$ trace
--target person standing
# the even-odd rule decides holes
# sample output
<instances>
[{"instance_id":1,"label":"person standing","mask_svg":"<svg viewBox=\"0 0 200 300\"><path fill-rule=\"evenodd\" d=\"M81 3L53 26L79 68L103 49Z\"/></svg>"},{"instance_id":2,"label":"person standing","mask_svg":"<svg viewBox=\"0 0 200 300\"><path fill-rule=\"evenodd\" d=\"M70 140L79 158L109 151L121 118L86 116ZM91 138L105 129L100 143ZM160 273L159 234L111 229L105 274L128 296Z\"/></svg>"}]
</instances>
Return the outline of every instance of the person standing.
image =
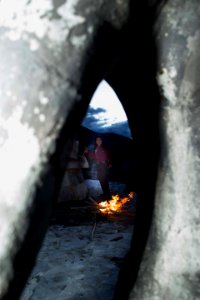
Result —
<instances>
[{"instance_id":1,"label":"person standing","mask_svg":"<svg viewBox=\"0 0 200 300\"><path fill-rule=\"evenodd\" d=\"M106 146L105 146L101 137L97 136L95 140L95 146L93 151L90 151L86 148L84 152L85 155L88 155L89 159L91 159L95 160L96 164L97 175L97 179L99 180L103 193L103 194L100 196L107 200L111 199L111 194L109 184L109 170L112 166L111 161L111 157L110 152Z\"/></svg>"}]
</instances>

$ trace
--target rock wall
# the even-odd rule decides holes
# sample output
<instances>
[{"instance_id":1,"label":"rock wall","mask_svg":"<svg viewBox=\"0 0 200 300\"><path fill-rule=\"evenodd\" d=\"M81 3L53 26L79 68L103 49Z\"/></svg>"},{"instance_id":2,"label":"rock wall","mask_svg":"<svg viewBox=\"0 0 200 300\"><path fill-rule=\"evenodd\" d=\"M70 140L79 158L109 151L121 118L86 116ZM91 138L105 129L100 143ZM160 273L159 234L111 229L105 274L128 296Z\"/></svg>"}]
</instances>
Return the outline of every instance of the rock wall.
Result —
<instances>
[{"instance_id":1,"label":"rock wall","mask_svg":"<svg viewBox=\"0 0 200 300\"><path fill-rule=\"evenodd\" d=\"M200 8L197 0L142 1L132 2L113 0L80 1L76 0L60 1L53 0L33 1L22 0L18 3L7 0L0 3L0 70L0 159L1 163L0 174L1 181L0 192L0 217L1 221L0 236L1 249L0 254L0 299L18 299L33 265L46 231L54 202L57 198L71 146L71 139L77 131L86 111L92 95L101 79L105 78L116 92L127 114L130 128L135 138L136 171L137 177L134 184L137 188L138 199L137 218L131 248L121 272L116 290L116 299L199 299L199 205L198 201L199 183L199 121L200 113L198 80L199 76Z\"/></svg>"},{"instance_id":2,"label":"rock wall","mask_svg":"<svg viewBox=\"0 0 200 300\"><path fill-rule=\"evenodd\" d=\"M199 66L200 26L200 7L198 1L169 1L162 9L155 23L155 33L158 56L157 80L160 90L161 98L160 121L162 151L158 174L152 225L136 284L130 295L130 299L200 299L199 283L200 265L199 252L200 248L199 237L199 185L200 181L199 162L200 155L199 146L199 119L200 115L199 80L200 71Z\"/></svg>"},{"instance_id":3,"label":"rock wall","mask_svg":"<svg viewBox=\"0 0 200 300\"><path fill-rule=\"evenodd\" d=\"M114 31L120 30L128 17L128 1L121 2L115 1L79 1L75 0L61 1L48 0L38 1L29 1L23 0L19 3L11 1L0 1L0 53L1 61L0 90L1 94L0 115L0 153L1 167L0 210L1 226L0 241L1 245L0 260L1 273L0 278L0 298L4 295L9 299L17 299L34 262L35 257L45 233L54 200L59 190L64 171L65 159L64 151L69 152L67 142L69 137L74 134L88 105L89 99L82 104L82 95L80 91L83 73L88 60L92 53L92 45L99 29L105 21ZM92 77L98 82L97 75ZM91 85L91 93L95 87ZM23 260L24 266L20 265Z\"/></svg>"}]
</instances>

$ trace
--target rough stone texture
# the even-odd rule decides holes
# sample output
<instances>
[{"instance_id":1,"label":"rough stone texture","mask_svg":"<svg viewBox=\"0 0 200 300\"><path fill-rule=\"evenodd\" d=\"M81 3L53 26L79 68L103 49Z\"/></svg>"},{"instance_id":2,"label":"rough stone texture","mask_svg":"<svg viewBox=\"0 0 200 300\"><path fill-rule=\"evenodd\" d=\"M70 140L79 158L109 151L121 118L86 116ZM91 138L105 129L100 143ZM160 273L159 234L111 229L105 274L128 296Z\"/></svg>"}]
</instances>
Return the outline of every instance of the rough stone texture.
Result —
<instances>
[{"instance_id":1,"label":"rough stone texture","mask_svg":"<svg viewBox=\"0 0 200 300\"><path fill-rule=\"evenodd\" d=\"M134 300L149 299L200 299L200 294L200 261L199 257L200 249L199 236L200 232L199 213L199 186L200 180L199 163L200 159L199 142L199 123L200 109L199 80L200 72L199 68L200 26L200 7L198 1L168 1L162 10L157 21L155 28L159 59L157 77L162 96L160 120L162 137L162 152L155 201L153 220L147 245L136 284L129 298Z\"/></svg>"},{"instance_id":2,"label":"rough stone texture","mask_svg":"<svg viewBox=\"0 0 200 300\"><path fill-rule=\"evenodd\" d=\"M127 18L128 8L128 1L88 1L80 2L76 0L60 1L47 0L39 1L31 1L23 0L19 2L7 1L0 1L0 55L1 59L0 68L0 90L1 96L0 119L0 159L1 163L0 214L1 221L0 238L1 247L0 258L0 298L6 291L13 275L13 259L18 251L27 231L29 215L34 213L37 208L41 212L35 232L32 238L40 241L45 232L46 218L49 213L57 179L54 166L50 161L51 154L56 152L56 142L72 108L79 103L81 96L78 91L89 48L99 26L106 21L118 31ZM72 125L66 132L66 137L74 130ZM33 242L32 252L39 250ZM80 113L77 113L77 125L80 121ZM15 298L20 291L20 287L15 292ZM36 197L34 209L33 210L33 201ZM26 277L27 269L22 277Z\"/></svg>"},{"instance_id":3,"label":"rough stone texture","mask_svg":"<svg viewBox=\"0 0 200 300\"><path fill-rule=\"evenodd\" d=\"M70 150L70 140L80 123L96 86L102 78L106 78L117 93L127 114L131 131L134 137L137 161L135 182L138 198L137 219L130 254L120 277L115 299L126 300L130 290L136 283L128 299L200 299L199 280L199 206L198 200L199 186L199 124L200 112L198 83L199 79L200 8L198 1L190 0L148 1L133 1L129 11L128 1L112 0L81 1L73 0L14 1L4 0L0 2L0 94L1 98L0 115L0 217L1 221L0 236L0 297L6 299L17 299L34 264L35 257L39 249L47 227L52 204L59 190L66 160L66 155ZM159 149L159 128L161 136L161 158L158 171ZM160 89L161 98L156 90L158 84ZM130 271L126 277L126 266Z\"/></svg>"},{"instance_id":4,"label":"rough stone texture","mask_svg":"<svg viewBox=\"0 0 200 300\"><path fill-rule=\"evenodd\" d=\"M130 244L131 237L133 230L133 225L124 224L119 222L98 222L93 234L94 227L92 223L88 224L82 224L79 226L70 226L54 225L49 228L41 249L38 256L36 264L29 278L20 300L25 300L29 299L36 300L52 300L57 299L61 300L82 299L92 300L96 299L101 300L113 300L114 287L117 280L117 276L125 254Z\"/></svg>"}]
</instances>

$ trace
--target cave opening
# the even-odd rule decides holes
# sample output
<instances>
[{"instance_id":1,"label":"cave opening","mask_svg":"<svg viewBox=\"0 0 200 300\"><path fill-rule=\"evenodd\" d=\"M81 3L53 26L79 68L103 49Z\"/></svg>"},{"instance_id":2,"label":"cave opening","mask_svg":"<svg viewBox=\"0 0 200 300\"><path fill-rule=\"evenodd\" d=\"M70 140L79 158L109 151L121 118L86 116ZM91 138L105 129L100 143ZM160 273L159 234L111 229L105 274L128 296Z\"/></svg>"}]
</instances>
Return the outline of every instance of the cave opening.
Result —
<instances>
[{"instance_id":1,"label":"cave opening","mask_svg":"<svg viewBox=\"0 0 200 300\"><path fill-rule=\"evenodd\" d=\"M48 291L47 286L51 285L50 293L55 292L57 287L67 300L76 297L83 298L86 292L87 298L92 300L97 298L97 294L104 299L126 299L137 274L148 233L151 217L158 157L157 108L157 103L150 103L147 96L150 91L154 95L152 80L147 84L150 90L143 89L141 81L133 89L133 81L142 74L139 72L131 79L126 71L127 65L131 69L132 56L127 57L123 52L120 57L110 68L103 78L112 88L118 96L126 114L131 133L133 138L128 140L130 145L124 147L124 140L112 144L116 155L115 159L118 160L120 148L128 159L127 150L130 151L131 162L125 164L123 171L112 172L113 179L124 184L126 192L136 191L137 197L137 214L129 216L124 225L122 220L100 215L92 212L85 220L85 208L79 206L80 201L68 201L67 206L65 202L59 205L58 213L62 224L51 218L49 229L37 259L41 261L44 271L33 270L27 285L33 280L33 293L37 300ZM64 154L69 155L75 140L80 139L80 148L84 146L85 140L81 124L86 116L90 100L102 78L102 72L95 71L93 76L94 67L92 58L89 66L84 74L82 85L79 91L82 97L83 101L77 104L71 113L61 135L61 144L63 149L66 141L66 151L56 151L56 156L60 158ZM52 253L56 252L58 257L49 263L52 268L48 272L45 266L45 259L48 259L47 249ZM85 182L84 176L89 176L87 171L80 175L81 184ZM65 246L64 261L58 251ZM28 290L24 289L21 300L26 300ZM96 66L101 69L101 61L95 56ZM72 220L64 217L72 212ZM65 172L65 164L61 163L63 167L62 180ZM41 288L37 289L36 280L41 284ZM43 275L49 272L49 280ZM59 266L64 266L64 272L60 270ZM75 219L79 213L78 225ZM133 276L129 277L130 269L132 270ZM69 159L65 157L64 161L68 163ZM137 223L137 230L135 230L135 219ZM147 152L147 145L151 146ZM49 245L48 241L54 239ZM87 85L90 80L92 85ZM50 230L55 226L56 230ZM143 104L142 99L146 99ZM108 228L103 227L107 224Z\"/></svg>"},{"instance_id":2,"label":"cave opening","mask_svg":"<svg viewBox=\"0 0 200 300\"><path fill-rule=\"evenodd\" d=\"M94 43L95 45L91 52L84 71L82 70L81 84L75 88L80 101L76 101L61 131L53 157L49 159L50 170L53 174L45 178L35 197L36 209L30 219L31 227L27 234L17 267L17 271L14 280L14 288L10 293L20 292L30 270L34 265L35 256L41 246L39 241L36 245L35 240L41 241L45 231L43 224L43 213L45 209L45 201L57 200L57 194L64 174L65 164L60 162L62 155L69 154L75 135L79 133L81 123L86 113L91 97L100 81L104 78L117 94L126 113L130 128L133 134L134 152L130 155L134 160L135 172L131 172L127 186L136 191L138 195L140 210L137 206L137 230L131 228L132 232L124 232L124 236L129 237L132 241L131 246L132 256L127 258L126 262L122 264L121 256L116 252L110 256L107 248L103 258L113 262L114 272L103 272L100 280L94 275L96 266L101 266L102 258L99 254L100 250L113 243L115 251L121 249L115 244L123 240L123 232L118 228L114 228L115 235L109 240L110 227L102 244L103 248L99 247L99 240L94 241L95 233L102 237L102 231L98 232L99 227L94 216L92 225L86 235L80 229L84 226L67 226L61 228L59 232L51 231L49 236L54 238L53 243L48 244L44 241L43 258L46 258L47 250L54 252L65 245L64 261L57 251L57 260L53 260L49 265L51 269L48 273L50 281L46 280L46 267L42 258L42 270L36 273L26 284L33 283L33 289L28 291L24 288L27 297L35 295L37 300L41 294L44 300L47 292L53 293L54 282L60 290L60 297L72 300L77 292L79 298L84 297L84 291L88 293L87 299L97 299L96 291L98 286L103 295L103 300L107 294L113 295L116 286L119 299L125 300L137 275L138 270L148 234L153 204L154 192L158 158L158 107L153 68L155 62L152 56L151 49L148 54L140 49L129 45L130 32L121 31L119 39L119 32L105 24ZM87 255L88 260L96 258L92 263L90 285L85 282L83 261ZM74 269L75 254L71 237L75 238L74 244L79 245L79 251L83 256L79 258L78 267ZM59 270L61 264L69 271L67 275ZM23 269L19 263L25 259L28 265ZM89 246L91 241L97 244L95 250ZM72 282L71 278L77 278L78 282L69 287ZM31 261L28 250L33 247ZM37 289L37 282L41 283L41 289ZM71 256L70 261L66 256L69 252ZM103 290L100 283L105 284ZM73 230L78 228L75 235ZM62 150L66 145L66 152ZM111 281L116 283L110 286ZM130 270L133 275L129 277ZM43 211L39 208L43 205ZM108 224L116 224L115 221ZM40 261L40 253L37 257ZM88 291L87 286L92 287ZM46 233L47 242L49 237ZM76 236L80 233L79 239ZM64 235L64 239L59 238ZM86 240L86 244L81 244Z\"/></svg>"},{"instance_id":3,"label":"cave opening","mask_svg":"<svg viewBox=\"0 0 200 300\"><path fill-rule=\"evenodd\" d=\"M20 300L26 300L31 293L33 299L48 299L62 294L66 299L80 299L84 297L88 299L113 299L120 269L129 250L134 229L134 223L136 214L137 194L129 196L133 185L134 162L133 158L134 144L126 115L120 102L114 91L104 79L98 86L94 94L96 98L101 97L100 103L92 97L88 109L79 129L72 138L72 145L67 161L62 183L46 235L38 255L36 263L28 280ZM102 190L98 178L94 161L87 159L88 165L85 167L81 165L80 157L86 145L88 148L93 147L96 136L101 136L112 153L112 167L109 171L109 182L112 198L106 200L107 204L117 200L118 204L117 210L112 206L109 212L104 212L101 203L105 202L101 196ZM111 93L113 98L110 109L106 109L102 102L103 97L111 97ZM104 87L104 93L102 93L102 83ZM77 284L80 289L77 291ZM104 116L107 112L108 117Z\"/></svg>"},{"instance_id":4,"label":"cave opening","mask_svg":"<svg viewBox=\"0 0 200 300\"><path fill-rule=\"evenodd\" d=\"M15 269L13 279L10 285L7 297L19 295L34 264L37 253L45 234L48 212L50 208L52 199L57 201L57 192L64 174L64 169L60 168L60 158L67 139L67 153L71 144L88 107L89 100L100 80L104 78L116 92L126 112L135 145L134 151L135 167L136 171L131 173L131 181L127 184L131 189L138 191L140 208L137 212L137 234L134 226L132 259L127 260L126 267L121 269L122 262L118 253L108 255L107 248L103 258L110 259L121 274L117 291L122 290L121 299L125 300L136 278L148 235L152 214L159 153L158 114L158 98L155 76L156 54L152 40L152 25L137 28L141 21L137 8L135 10L134 17L129 19L127 24L120 29L104 21L96 27L102 27L92 36L93 42L88 42L86 51L77 51L76 61L69 58L72 64L64 64L61 56L60 65L45 64L45 74L49 73L52 77L50 82L56 82L53 78L65 81L66 78L60 70L66 72L68 81L63 83L67 90L67 97L72 103L70 107L63 97L58 104L56 96L60 93L54 95L55 105L50 106L52 114L46 116L52 126L47 131L45 137L56 138L60 140L60 147L51 148L47 154L55 152L52 159L48 154L44 158L48 166L43 166L44 174L36 188L36 193L32 195L33 209L27 217L30 225L28 229L21 248L14 261ZM99 245L94 239L96 234L100 237L101 233L94 217L92 225L86 235L86 243L82 245L85 235L78 226L63 226L57 231L46 232L46 241L51 243L44 244L42 260L39 252L36 259L41 260L42 269L34 274L34 278L30 278L26 285L33 283L32 288L27 291L26 298L33 298L34 292L37 300L41 294L43 299L53 297L54 282L60 290L60 299L78 299L73 292L78 292L79 299L84 298L84 292L82 288L87 286L88 298L95 299L97 295L92 288L95 283L100 281L90 281L89 286L84 283L84 270L82 262L89 253L88 263L95 255L96 261L92 264L101 268L102 260L99 255L100 251ZM107 233L103 241L103 246L113 244L115 250L119 249L116 244L124 239L121 229L114 227L115 236L110 239L108 234L112 229L102 231ZM118 273L111 270L103 272L100 283L105 282L103 292L113 292L114 287L109 285L110 279ZM49 263L50 271L46 270L45 261L48 250L58 255ZM78 252L83 255L80 260L80 255L74 255L74 250L68 240L71 233L75 239L74 244L78 245ZM42 140L43 132L44 127L40 126L37 132L43 147L46 141ZM49 81L44 81L46 85L41 81L39 86L43 86L46 91L50 90ZM67 266L68 274L59 271L59 265ZM64 245L66 250L62 258L58 250L59 250ZM75 258L78 258L78 268L73 269ZM81 235L77 240L77 234L72 231L78 228ZM149 20L145 10L141 10L145 20ZM132 276L125 280L127 270L131 272ZM77 276L76 287L70 278ZM96 242L97 248L91 248L90 242ZM60 124L62 133L54 129ZM96 275L91 271L89 278L93 279ZM54 109L62 102L56 114ZM66 124L59 123L60 119L66 120ZM40 121L44 122L45 116L41 115ZM67 259L66 253L71 255L71 260ZM51 281L46 280L47 272ZM122 174L117 172L112 175L117 176ZM69 56L67 51L63 50L67 57ZM41 289L37 289L39 283L41 283ZM51 237L55 238L53 244ZM69 65L69 70L64 70ZM58 85L54 89L59 90ZM43 99L43 105L47 101ZM38 108L34 110L38 114ZM59 124L54 126L57 120ZM116 224L114 221L108 224ZM71 114L70 109L74 110Z\"/></svg>"}]
</instances>

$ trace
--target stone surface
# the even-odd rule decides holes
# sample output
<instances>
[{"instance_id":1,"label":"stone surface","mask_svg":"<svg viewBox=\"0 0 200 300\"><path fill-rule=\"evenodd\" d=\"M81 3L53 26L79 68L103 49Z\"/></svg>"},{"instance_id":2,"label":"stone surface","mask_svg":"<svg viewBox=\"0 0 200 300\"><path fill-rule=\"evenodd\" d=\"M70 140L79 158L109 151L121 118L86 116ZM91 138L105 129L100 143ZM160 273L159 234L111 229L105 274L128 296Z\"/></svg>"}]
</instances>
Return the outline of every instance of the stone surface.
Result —
<instances>
[{"instance_id":1,"label":"stone surface","mask_svg":"<svg viewBox=\"0 0 200 300\"><path fill-rule=\"evenodd\" d=\"M200 6L196 1L176 1L168 1L162 10L156 23L156 39L158 51L158 63L157 78L162 98L160 119L162 131L162 152L155 201L155 206L150 234L136 284L129 299L200 299L199 283L200 265L199 253L200 249L199 235L200 231L199 216L199 184L200 180L199 163L200 158L199 145L199 128L197 118L200 112L199 89L199 53L198 49L200 45Z\"/></svg>"},{"instance_id":2,"label":"stone surface","mask_svg":"<svg viewBox=\"0 0 200 300\"><path fill-rule=\"evenodd\" d=\"M62 208L62 219L57 213L56 218L48 229L43 244L39 253L33 270L30 275L20 300L24 300L33 299L37 300L48 299L79 300L83 299L92 300L97 299L108 300L112 300L113 298L118 275L125 256L129 250L134 228L134 214L128 216L127 211L120 215L105 217L107 216L96 215L97 211L84 205L84 201L75 202L73 207L72 201L67 213ZM101 192L101 188L98 180L86 180L85 184L89 188L90 197L96 198ZM111 182L110 185L114 194L118 193L123 195L125 184L115 182ZM93 201L89 204L94 206Z\"/></svg>"},{"instance_id":3,"label":"stone surface","mask_svg":"<svg viewBox=\"0 0 200 300\"><path fill-rule=\"evenodd\" d=\"M14 4L12 0L0 1L0 94L1 98L0 115L0 217L1 221L0 234L0 297L6 299L18 298L30 272L48 225L52 204L57 196L63 176L72 136L80 124L96 86L104 77L117 93L127 114L129 125L134 137L136 161L134 178L139 198L139 204L133 239L125 267L120 272L116 299L196 299L200 299L199 282L199 173L200 150L199 131L200 108L199 83L200 6L197 0L139 1L125 1L113 0L79 1L73 0L63 1L29 1L23 0Z\"/></svg>"},{"instance_id":4,"label":"stone surface","mask_svg":"<svg viewBox=\"0 0 200 300\"><path fill-rule=\"evenodd\" d=\"M125 226L112 222L98 222L94 231L94 223L89 225L71 226L65 227L61 225L53 225L49 228L37 259L36 264L29 278L26 286L20 300L26 300L31 299L35 300L50 299L76 300L83 299L92 300L96 299L109 300L113 299L114 292L120 267L129 248L133 230L133 225Z\"/></svg>"},{"instance_id":5,"label":"stone surface","mask_svg":"<svg viewBox=\"0 0 200 300\"><path fill-rule=\"evenodd\" d=\"M88 51L99 27L105 21L118 30L123 26L128 14L128 1L92 1L81 2L76 0L62 1L45 0L40 2L22 0L19 4L12 1L0 1L0 55L1 59L0 80L1 105L0 110L0 145L1 169L0 176L2 185L0 190L1 220L2 224L0 236L2 248L0 255L1 274L0 281L0 297L5 293L14 275L13 265L15 256L20 249L29 227L30 214L34 219L34 212L40 206L36 217L38 230L35 228L35 238L38 242L29 242L33 256L38 250L48 219L51 204L60 184L62 173L59 169L59 161L53 163L49 162L53 153L61 151L57 148L57 141L73 107L79 103L81 98L79 92L81 78L85 65ZM15 298L19 293L21 282L16 285ZM31 267L31 255L27 265L27 274ZM66 138L73 130L73 126L69 126ZM22 276L15 280L24 281L25 272ZM77 125L81 119L77 109ZM40 218L40 211L45 214Z\"/></svg>"}]
</instances>

